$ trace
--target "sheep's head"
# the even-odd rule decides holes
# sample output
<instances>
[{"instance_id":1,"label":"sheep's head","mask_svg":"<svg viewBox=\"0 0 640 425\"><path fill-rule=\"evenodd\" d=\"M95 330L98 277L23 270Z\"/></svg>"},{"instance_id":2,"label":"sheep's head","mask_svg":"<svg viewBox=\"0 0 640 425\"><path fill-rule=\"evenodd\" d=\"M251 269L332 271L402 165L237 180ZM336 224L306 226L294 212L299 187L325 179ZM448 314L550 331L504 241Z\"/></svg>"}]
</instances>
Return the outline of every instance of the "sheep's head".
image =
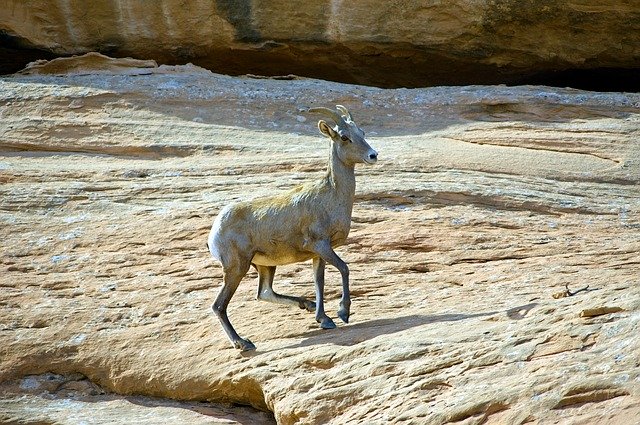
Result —
<instances>
[{"instance_id":1,"label":"sheep's head","mask_svg":"<svg viewBox=\"0 0 640 425\"><path fill-rule=\"evenodd\" d=\"M318 127L321 133L331 139L337 149L337 153L341 161L347 164L363 163L374 164L377 160L377 152L366 142L364 131L357 126L353 120L348 110L343 105L336 105L337 111L322 107L310 108L308 112L315 112L323 114L329 117L335 122L336 126L331 126L325 121L321 119L318 123Z\"/></svg>"}]
</instances>

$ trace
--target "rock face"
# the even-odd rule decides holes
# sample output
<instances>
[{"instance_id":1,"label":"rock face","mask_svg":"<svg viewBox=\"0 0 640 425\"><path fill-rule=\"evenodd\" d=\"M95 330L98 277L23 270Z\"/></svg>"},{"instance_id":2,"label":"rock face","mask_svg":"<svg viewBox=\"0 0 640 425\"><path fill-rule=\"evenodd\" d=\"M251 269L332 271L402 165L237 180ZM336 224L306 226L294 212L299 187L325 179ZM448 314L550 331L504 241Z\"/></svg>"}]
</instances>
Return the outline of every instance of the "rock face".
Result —
<instances>
[{"instance_id":1,"label":"rock face","mask_svg":"<svg viewBox=\"0 0 640 425\"><path fill-rule=\"evenodd\" d=\"M192 66L127 68L124 62L111 63L117 71L109 75L103 58L96 56L66 63L75 75L44 75L46 69L64 72L61 62L40 65L38 74L0 78L0 241L0 422L133 423L147 417L158 423L278 423L282 424L491 423L637 423L640 416L640 260L640 95L590 92L544 87L472 87L387 90L301 79L283 81L219 76ZM300 111L307 106L347 105L380 155L377 166L359 168L352 234L339 254L351 265L352 322L331 331L320 331L311 313L255 300L256 275L251 271L232 300L228 313L238 332L256 343L258 351L245 356L232 349L210 309L221 280L221 270L204 245L213 216L230 201L274 193L321 175L328 156L327 143L315 129L316 118ZM278 268L275 287L281 293L314 296L310 263ZM327 274L327 310L335 317L340 291L338 272L330 268ZM99 72L90 70L94 60L101 64Z\"/></svg>"},{"instance_id":2,"label":"rock face","mask_svg":"<svg viewBox=\"0 0 640 425\"><path fill-rule=\"evenodd\" d=\"M176 64L191 62L215 71L234 74L254 73L262 75L295 74L346 82L392 87L444 84L503 83L523 81L533 76L565 69L640 68L640 10L634 1L618 0L604 3L593 0L566 2L558 0L536 1L492 0L479 1L461 0L443 2L362 0L356 3L335 0L306 2L245 0L239 1L185 2L176 0L99 2L56 0L5 0L0 12L0 37L3 46L4 72L15 72L30 60L97 51L116 56L128 56Z\"/></svg>"}]
</instances>

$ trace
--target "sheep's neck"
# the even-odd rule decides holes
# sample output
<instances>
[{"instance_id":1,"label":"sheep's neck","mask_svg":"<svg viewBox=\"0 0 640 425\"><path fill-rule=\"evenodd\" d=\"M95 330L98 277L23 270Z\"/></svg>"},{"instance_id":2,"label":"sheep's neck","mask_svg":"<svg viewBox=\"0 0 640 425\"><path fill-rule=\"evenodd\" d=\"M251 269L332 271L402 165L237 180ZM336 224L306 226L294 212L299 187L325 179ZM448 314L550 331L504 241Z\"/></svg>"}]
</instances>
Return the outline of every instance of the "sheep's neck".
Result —
<instances>
[{"instance_id":1,"label":"sheep's neck","mask_svg":"<svg viewBox=\"0 0 640 425\"><path fill-rule=\"evenodd\" d=\"M338 195L340 197L344 199L347 205L352 206L355 193L355 183L354 164L346 164L341 161L336 151L335 146L332 146L332 150L327 173L327 182Z\"/></svg>"}]
</instances>

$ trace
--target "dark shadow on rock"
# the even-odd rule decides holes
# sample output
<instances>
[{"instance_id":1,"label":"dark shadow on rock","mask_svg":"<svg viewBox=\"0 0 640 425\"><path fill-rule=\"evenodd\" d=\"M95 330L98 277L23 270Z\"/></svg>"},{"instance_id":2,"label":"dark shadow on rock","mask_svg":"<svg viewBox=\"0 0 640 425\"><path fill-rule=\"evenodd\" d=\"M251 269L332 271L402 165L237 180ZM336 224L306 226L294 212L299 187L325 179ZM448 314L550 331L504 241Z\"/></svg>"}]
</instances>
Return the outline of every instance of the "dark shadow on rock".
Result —
<instances>
[{"instance_id":1,"label":"dark shadow on rock","mask_svg":"<svg viewBox=\"0 0 640 425\"><path fill-rule=\"evenodd\" d=\"M521 306L514 307L506 311L507 317L514 320L520 320L526 317L532 309L536 307L539 303L530 303L525 305Z\"/></svg>"},{"instance_id":2,"label":"dark shadow on rock","mask_svg":"<svg viewBox=\"0 0 640 425\"><path fill-rule=\"evenodd\" d=\"M445 322L452 322L504 314L510 319L515 320L523 319L538 303L530 303L525 305L513 307L505 311L494 311L475 313L452 313L429 315L411 315L394 318L379 319L342 326L335 330L328 331L318 330L310 332L308 337L299 343L286 348L304 347L323 344L333 344L343 346L352 346L379 336L392 334L420 326Z\"/></svg>"},{"instance_id":3,"label":"dark shadow on rock","mask_svg":"<svg viewBox=\"0 0 640 425\"><path fill-rule=\"evenodd\" d=\"M423 325L444 322L458 321L476 317L490 316L498 313L494 311L492 312L469 314L459 314L453 313L449 314L429 315L412 315L393 318L379 319L342 326L335 330L326 331L324 330L317 330L309 333L309 337L294 346L287 348L302 347L330 343L342 346L351 346L359 343L379 336L392 334Z\"/></svg>"},{"instance_id":4,"label":"dark shadow on rock","mask_svg":"<svg viewBox=\"0 0 640 425\"><path fill-rule=\"evenodd\" d=\"M213 418L214 423L218 420L226 422L227 421L244 425L255 424L257 419L262 424L275 424L276 422L272 412L268 411L259 410L252 406L241 404L218 404L206 402L190 401L184 401L143 396L125 396L119 398L125 400L130 403L141 406L150 408L161 407L168 407L188 410L204 416L208 416Z\"/></svg>"}]
</instances>

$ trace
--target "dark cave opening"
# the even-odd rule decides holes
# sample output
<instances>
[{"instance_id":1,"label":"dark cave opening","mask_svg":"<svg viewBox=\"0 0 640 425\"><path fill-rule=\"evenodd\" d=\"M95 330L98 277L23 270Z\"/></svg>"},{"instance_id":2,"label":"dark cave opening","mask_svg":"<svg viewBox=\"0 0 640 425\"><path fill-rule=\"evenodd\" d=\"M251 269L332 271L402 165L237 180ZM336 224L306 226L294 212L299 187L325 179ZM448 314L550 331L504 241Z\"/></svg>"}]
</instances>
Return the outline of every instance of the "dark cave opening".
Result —
<instances>
[{"instance_id":1,"label":"dark cave opening","mask_svg":"<svg viewBox=\"0 0 640 425\"><path fill-rule=\"evenodd\" d=\"M540 85L600 92L640 92L640 68L603 67L588 69L561 69L536 72L495 67L451 60L438 60L440 68L433 68L434 58L386 58L382 55L373 57L348 54L342 55L343 63L348 64L348 69L340 69L320 55L318 60L298 52L294 55L266 52L236 51L214 52L205 57L177 58L168 56L158 57L136 57L126 52L113 51L101 52L113 57L134 57L138 59L155 59L159 64L178 65L190 62L217 73L232 75L244 75L249 74L273 76L294 74L303 77L323 79L331 81L372 86L383 88L414 88L439 86L490 85L502 84L509 85ZM0 43L0 75L13 74L25 68L28 63L41 59L50 60L61 56L49 51L16 44L14 39L11 43ZM7 38L0 33L0 41L7 42Z\"/></svg>"},{"instance_id":2,"label":"dark cave opening","mask_svg":"<svg viewBox=\"0 0 640 425\"><path fill-rule=\"evenodd\" d=\"M601 92L640 92L640 68L631 69L625 68L595 68L593 69L570 69L544 72L523 79L517 84L539 85L543 85L555 87L566 87L590 91Z\"/></svg>"}]
</instances>

